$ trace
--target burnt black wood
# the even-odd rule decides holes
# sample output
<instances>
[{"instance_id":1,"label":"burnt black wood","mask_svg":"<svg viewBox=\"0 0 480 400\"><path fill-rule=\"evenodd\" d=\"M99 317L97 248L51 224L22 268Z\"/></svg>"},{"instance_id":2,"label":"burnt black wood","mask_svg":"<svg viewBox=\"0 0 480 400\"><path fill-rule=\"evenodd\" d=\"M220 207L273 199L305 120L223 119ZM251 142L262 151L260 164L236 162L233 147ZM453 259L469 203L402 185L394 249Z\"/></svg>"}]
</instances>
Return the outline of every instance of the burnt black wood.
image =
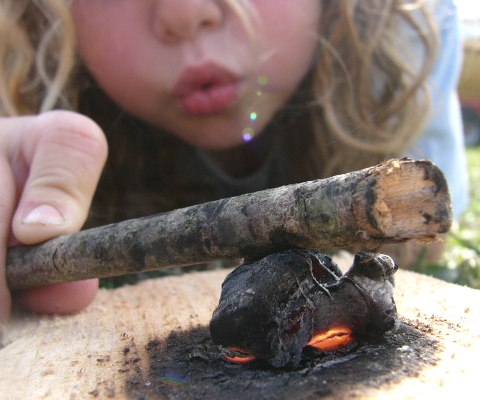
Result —
<instances>
[{"instance_id":1,"label":"burnt black wood","mask_svg":"<svg viewBox=\"0 0 480 400\"><path fill-rule=\"evenodd\" d=\"M380 337L394 326L396 318L396 308L393 296L393 275L398 268L389 256L367 252L356 253L351 269L343 275L329 256L314 251L290 250L271 255L253 263L241 265L228 275L222 286L221 299L209 326L214 343L227 347L240 348L276 367L295 366L299 364L303 350L314 334L336 327L349 327L357 340L368 340Z\"/></svg>"}]
</instances>

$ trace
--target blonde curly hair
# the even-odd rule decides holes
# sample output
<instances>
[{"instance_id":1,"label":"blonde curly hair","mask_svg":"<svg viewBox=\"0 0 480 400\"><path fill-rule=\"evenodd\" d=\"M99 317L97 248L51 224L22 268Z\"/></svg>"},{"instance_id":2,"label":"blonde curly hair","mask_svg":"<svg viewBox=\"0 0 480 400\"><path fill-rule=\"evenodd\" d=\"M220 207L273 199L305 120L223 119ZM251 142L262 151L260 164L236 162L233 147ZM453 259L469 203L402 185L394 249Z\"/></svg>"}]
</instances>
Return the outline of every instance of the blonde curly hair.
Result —
<instances>
[{"instance_id":1,"label":"blonde curly hair","mask_svg":"<svg viewBox=\"0 0 480 400\"><path fill-rule=\"evenodd\" d=\"M9 116L29 114L33 114L57 108L73 108L72 100L74 96L74 82L68 82L76 62L74 30L69 9L70 0L0 0L0 115Z\"/></svg>"},{"instance_id":2,"label":"blonde curly hair","mask_svg":"<svg viewBox=\"0 0 480 400\"><path fill-rule=\"evenodd\" d=\"M427 80L436 59L437 36L436 27L428 4L421 0L319 0L322 8L319 26L317 58L308 79L311 93L307 106L311 117L310 125L313 133L301 144L302 137L299 133L294 139L293 152L297 151L298 164L304 179L338 173L370 165L386 157L399 155L421 130L429 105ZM76 109L80 89L75 74L77 63L74 30L69 8L72 0L0 0L0 114L8 116L37 113L56 108ZM239 13L241 7L233 0L224 0ZM413 43L416 51L411 51Z\"/></svg>"},{"instance_id":3,"label":"blonde curly hair","mask_svg":"<svg viewBox=\"0 0 480 400\"><path fill-rule=\"evenodd\" d=\"M321 127L321 134L315 137L322 143L317 147L331 152L323 158L328 158L330 167L326 174L351 170L359 164L371 164L386 157L401 155L421 130L428 114L430 101L428 79L435 62L437 51L437 29L430 9L424 0L343 0L323 2L324 7L321 19L320 54L314 74L314 96L321 112L321 118L314 118Z\"/></svg>"}]
</instances>

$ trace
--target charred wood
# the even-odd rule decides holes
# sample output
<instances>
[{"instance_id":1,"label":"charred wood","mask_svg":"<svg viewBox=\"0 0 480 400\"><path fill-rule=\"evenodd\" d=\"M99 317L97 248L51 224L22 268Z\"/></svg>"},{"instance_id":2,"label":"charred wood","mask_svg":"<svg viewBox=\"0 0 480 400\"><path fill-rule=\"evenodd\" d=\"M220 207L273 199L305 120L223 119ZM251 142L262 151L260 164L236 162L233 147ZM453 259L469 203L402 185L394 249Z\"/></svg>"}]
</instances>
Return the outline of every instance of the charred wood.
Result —
<instances>
[{"instance_id":1,"label":"charred wood","mask_svg":"<svg viewBox=\"0 0 480 400\"><path fill-rule=\"evenodd\" d=\"M295 367L300 363L304 349L309 346L326 351L337 350L356 341L376 339L395 326L396 308L393 296L393 275L398 268L389 256L366 252L357 253L351 268L343 275L329 256L312 251L292 250L268 256L254 263L241 265L228 275L223 284L219 305L213 314L210 324L210 330L213 342L227 348L226 357L234 362L249 362L258 359L264 360L275 367Z\"/></svg>"}]
</instances>

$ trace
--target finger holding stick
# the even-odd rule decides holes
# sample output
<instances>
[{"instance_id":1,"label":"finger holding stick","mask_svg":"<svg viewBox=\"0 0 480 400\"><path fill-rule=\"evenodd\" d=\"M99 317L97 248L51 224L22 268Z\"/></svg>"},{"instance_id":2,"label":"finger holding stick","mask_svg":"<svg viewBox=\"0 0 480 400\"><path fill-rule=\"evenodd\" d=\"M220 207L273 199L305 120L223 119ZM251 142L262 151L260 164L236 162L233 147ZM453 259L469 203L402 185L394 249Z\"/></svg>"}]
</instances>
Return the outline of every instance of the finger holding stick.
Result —
<instances>
[{"instance_id":1,"label":"finger holding stick","mask_svg":"<svg viewBox=\"0 0 480 400\"><path fill-rule=\"evenodd\" d=\"M4 277L5 256L7 245L20 244L32 246L52 238L78 231L84 224L97 183L107 156L107 144L102 130L90 119L76 113L64 111L51 111L38 115L7 118L0 118L0 183L3 191L0 202L0 275ZM94 299L98 286L98 282L92 280L27 291L17 294L15 301L35 311L44 312L68 313L83 308ZM9 292L0 277L0 320L5 320L8 316L11 304ZM32 265L31 275L36 275L36 265Z\"/></svg>"}]
</instances>

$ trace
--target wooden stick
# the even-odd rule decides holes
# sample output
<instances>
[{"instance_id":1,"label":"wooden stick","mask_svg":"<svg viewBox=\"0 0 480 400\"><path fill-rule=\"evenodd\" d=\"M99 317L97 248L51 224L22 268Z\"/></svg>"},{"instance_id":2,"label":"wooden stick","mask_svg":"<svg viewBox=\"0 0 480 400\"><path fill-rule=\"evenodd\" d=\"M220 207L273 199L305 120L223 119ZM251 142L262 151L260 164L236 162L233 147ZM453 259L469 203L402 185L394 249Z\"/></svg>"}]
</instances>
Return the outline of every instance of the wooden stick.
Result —
<instances>
[{"instance_id":1,"label":"wooden stick","mask_svg":"<svg viewBox=\"0 0 480 400\"><path fill-rule=\"evenodd\" d=\"M244 258L253 259L286 249L299 248L323 250L335 248L361 248L369 251L384 243L399 242L411 239L433 240L437 234L447 232L451 224L450 199L446 182L441 171L431 162L403 159L389 161L376 166L334 177L281 187L211 202L148 217L130 220L59 237L36 246L20 246L9 249L7 256L7 282L11 289L21 289L49 284L90 278L115 276L175 266L195 264L222 258Z\"/></svg>"}]
</instances>

